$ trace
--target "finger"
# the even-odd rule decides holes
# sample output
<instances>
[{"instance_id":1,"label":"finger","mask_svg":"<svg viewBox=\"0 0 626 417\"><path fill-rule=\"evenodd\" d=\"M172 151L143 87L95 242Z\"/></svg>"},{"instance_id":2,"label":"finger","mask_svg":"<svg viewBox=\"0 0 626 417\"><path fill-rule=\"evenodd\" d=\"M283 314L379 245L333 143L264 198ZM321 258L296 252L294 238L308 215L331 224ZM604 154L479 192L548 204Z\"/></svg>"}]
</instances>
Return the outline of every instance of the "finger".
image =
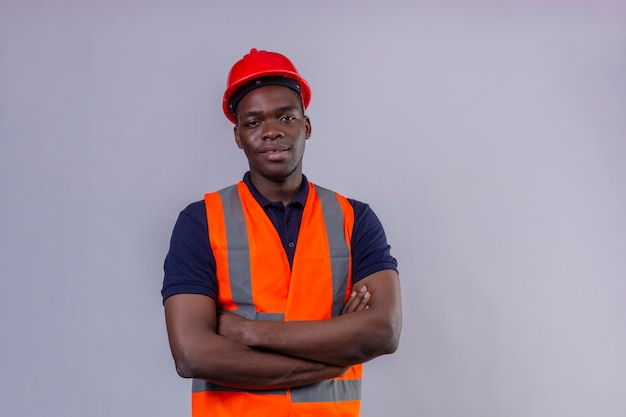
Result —
<instances>
[{"instance_id":1,"label":"finger","mask_svg":"<svg viewBox=\"0 0 626 417\"><path fill-rule=\"evenodd\" d=\"M360 298L360 302L358 304L355 309L355 311L358 311L366 309L369 307L369 303L371 295L367 290Z\"/></svg>"},{"instance_id":2,"label":"finger","mask_svg":"<svg viewBox=\"0 0 626 417\"><path fill-rule=\"evenodd\" d=\"M365 309L365 307L368 303L369 298L370 294L365 286L362 286L357 292L353 291L350 297L346 302L342 311L342 315L347 313Z\"/></svg>"},{"instance_id":3,"label":"finger","mask_svg":"<svg viewBox=\"0 0 626 417\"><path fill-rule=\"evenodd\" d=\"M356 291L352 291L351 295L345 303L342 310L341 314L344 314L350 311L350 307L352 302L353 302L357 295L357 293Z\"/></svg>"},{"instance_id":4,"label":"finger","mask_svg":"<svg viewBox=\"0 0 626 417\"><path fill-rule=\"evenodd\" d=\"M367 289L362 287L361 291L359 291L358 295L352 303L351 306L351 310L353 311L357 311L364 310L368 306L371 295Z\"/></svg>"}]
</instances>

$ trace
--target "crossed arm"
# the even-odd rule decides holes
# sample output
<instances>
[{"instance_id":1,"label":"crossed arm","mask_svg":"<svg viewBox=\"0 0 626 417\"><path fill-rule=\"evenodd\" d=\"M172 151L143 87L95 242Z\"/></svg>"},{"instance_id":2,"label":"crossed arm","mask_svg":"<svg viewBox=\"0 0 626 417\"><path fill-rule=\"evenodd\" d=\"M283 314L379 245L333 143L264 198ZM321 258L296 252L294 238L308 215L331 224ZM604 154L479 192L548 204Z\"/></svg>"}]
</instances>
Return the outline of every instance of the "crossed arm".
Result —
<instances>
[{"instance_id":1,"label":"crossed arm","mask_svg":"<svg viewBox=\"0 0 626 417\"><path fill-rule=\"evenodd\" d=\"M380 355L394 352L397 348L401 327L401 309L400 288L397 273L392 270L383 270L366 277L356 284L354 296L346 304L342 315L322 321L277 322L247 320L231 313L218 313L213 299L202 295L182 294L169 297L165 302L165 312L169 341L178 372L181 376L206 379L219 384L240 388L262 389L283 388L311 383L339 376L345 372L349 366L369 360Z\"/></svg>"}]
</instances>

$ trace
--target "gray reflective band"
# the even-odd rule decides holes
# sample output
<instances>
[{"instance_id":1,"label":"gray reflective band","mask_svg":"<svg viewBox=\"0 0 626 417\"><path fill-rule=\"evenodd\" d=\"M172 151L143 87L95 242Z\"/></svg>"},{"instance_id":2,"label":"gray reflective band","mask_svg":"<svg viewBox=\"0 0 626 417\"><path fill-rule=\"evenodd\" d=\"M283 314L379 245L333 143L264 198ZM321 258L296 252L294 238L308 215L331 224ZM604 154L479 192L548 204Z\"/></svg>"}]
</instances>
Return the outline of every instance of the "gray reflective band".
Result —
<instances>
[{"instance_id":1,"label":"gray reflective band","mask_svg":"<svg viewBox=\"0 0 626 417\"><path fill-rule=\"evenodd\" d=\"M286 389L266 390L247 390L229 387L213 383L205 380L199 379L192 379L192 393L207 392L237 392L246 393L263 394L286 395Z\"/></svg>"},{"instance_id":2,"label":"gray reflective band","mask_svg":"<svg viewBox=\"0 0 626 417\"><path fill-rule=\"evenodd\" d=\"M315 190L322 205L322 209L329 245L332 276L333 294L333 299L332 316L339 316L343 307L347 286L350 256L349 249L346 242L344 234L344 214L339 204L338 197L334 192L319 186L315 186Z\"/></svg>"},{"instance_id":3,"label":"gray reflective band","mask_svg":"<svg viewBox=\"0 0 626 417\"><path fill-rule=\"evenodd\" d=\"M361 400L361 380L327 380L321 382L301 387L291 389L291 399L293 403L302 402L327 402L350 401Z\"/></svg>"},{"instance_id":4,"label":"gray reflective band","mask_svg":"<svg viewBox=\"0 0 626 417\"><path fill-rule=\"evenodd\" d=\"M357 401L361 399L361 380L328 380L317 383L291 389L291 399L293 403L312 402L327 402L350 401ZM235 392L259 394L264 394L285 395L287 391L283 389L269 390L247 390L234 388L221 385L200 379L193 379L192 384L192 393L207 392Z\"/></svg>"},{"instance_id":5,"label":"gray reflective band","mask_svg":"<svg viewBox=\"0 0 626 417\"><path fill-rule=\"evenodd\" d=\"M284 314L282 313L278 313L258 312L254 312L254 318L252 318L256 320L277 321L284 321Z\"/></svg>"},{"instance_id":6,"label":"gray reflective band","mask_svg":"<svg viewBox=\"0 0 626 417\"><path fill-rule=\"evenodd\" d=\"M284 321L286 316L282 313L256 312L254 306L244 305L239 305L237 310L229 311L251 320L280 321Z\"/></svg>"},{"instance_id":7,"label":"gray reflective band","mask_svg":"<svg viewBox=\"0 0 626 417\"><path fill-rule=\"evenodd\" d=\"M255 319L255 310L253 304L250 265L249 246L245 219L243 215L241 200L238 191L237 186L233 185L219 191L222 203L225 222L228 256L228 265L232 297L233 300L238 307L237 313L249 319Z\"/></svg>"},{"instance_id":8,"label":"gray reflective band","mask_svg":"<svg viewBox=\"0 0 626 417\"><path fill-rule=\"evenodd\" d=\"M321 382L291 389L291 399L293 403L314 402L328 402L351 401L357 401L361 399L361 380L327 380ZM287 391L283 389L269 390L247 390L229 387L217 384L201 379L193 379L192 384L192 393L207 392L235 392L259 394L264 394L285 395Z\"/></svg>"}]
</instances>

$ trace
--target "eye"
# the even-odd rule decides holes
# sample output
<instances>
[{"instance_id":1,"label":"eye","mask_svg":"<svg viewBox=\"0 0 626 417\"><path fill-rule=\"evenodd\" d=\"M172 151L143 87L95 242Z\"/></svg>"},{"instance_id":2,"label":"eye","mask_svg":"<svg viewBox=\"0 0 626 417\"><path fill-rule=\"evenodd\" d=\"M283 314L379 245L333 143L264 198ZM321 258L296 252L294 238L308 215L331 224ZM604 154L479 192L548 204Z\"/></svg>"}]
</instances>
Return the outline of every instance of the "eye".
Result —
<instances>
[{"instance_id":1,"label":"eye","mask_svg":"<svg viewBox=\"0 0 626 417\"><path fill-rule=\"evenodd\" d=\"M296 117L292 115L285 115L281 116L280 120L286 122L290 122L296 120Z\"/></svg>"},{"instance_id":2,"label":"eye","mask_svg":"<svg viewBox=\"0 0 626 417\"><path fill-rule=\"evenodd\" d=\"M245 127L252 128L256 127L261 123L257 120L251 120L244 123L244 125Z\"/></svg>"}]
</instances>

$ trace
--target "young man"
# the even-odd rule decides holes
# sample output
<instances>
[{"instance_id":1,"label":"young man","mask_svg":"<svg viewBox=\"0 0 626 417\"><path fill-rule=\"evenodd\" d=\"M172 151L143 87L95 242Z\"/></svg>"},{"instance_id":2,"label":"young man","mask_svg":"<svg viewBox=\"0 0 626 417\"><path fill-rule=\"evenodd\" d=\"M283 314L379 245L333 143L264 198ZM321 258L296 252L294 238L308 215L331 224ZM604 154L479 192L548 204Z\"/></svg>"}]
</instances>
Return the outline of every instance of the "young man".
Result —
<instances>
[{"instance_id":1,"label":"young man","mask_svg":"<svg viewBox=\"0 0 626 417\"><path fill-rule=\"evenodd\" d=\"M309 85L287 58L277 53L253 49L232 67L223 101L225 116L234 123L235 144L244 152L251 168L240 183L206 195L204 200L191 204L181 213L173 231L170 250L166 258L163 297L170 345L179 376L194 379L192 386L192 416L359 416L362 362L396 351L401 329L401 297L395 259L391 255L381 223L368 206L308 182L301 170L305 144L311 135L311 121L304 112L312 97Z\"/></svg>"}]
</instances>

